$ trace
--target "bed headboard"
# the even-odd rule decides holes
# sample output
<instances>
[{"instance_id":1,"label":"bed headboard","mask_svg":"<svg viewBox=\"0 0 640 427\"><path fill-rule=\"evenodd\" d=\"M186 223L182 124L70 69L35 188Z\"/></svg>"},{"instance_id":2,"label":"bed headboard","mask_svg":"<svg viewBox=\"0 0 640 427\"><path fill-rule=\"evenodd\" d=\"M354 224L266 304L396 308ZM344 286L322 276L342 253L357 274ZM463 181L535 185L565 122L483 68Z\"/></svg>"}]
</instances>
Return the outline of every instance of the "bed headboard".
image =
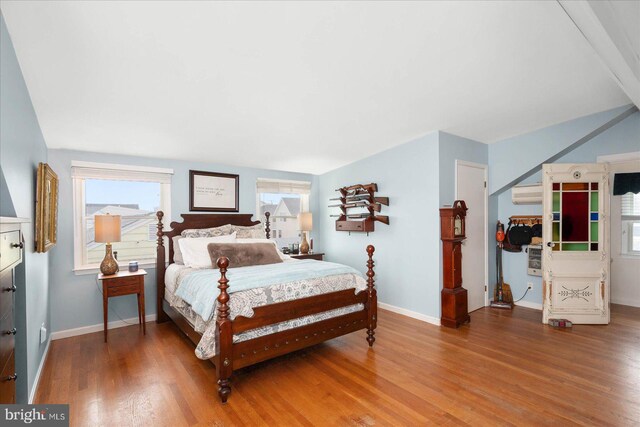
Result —
<instances>
[{"instance_id":1,"label":"bed headboard","mask_svg":"<svg viewBox=\"0 0 640 427\"><path fill-rule=\"evenodd\" d=\"M157 292L157 316L158 322L166 320L166 316L163 311L162 306L162 300L164 299L165 285L164 281L166 266L166 248L164 244L164 237L168 237L169 260L169 264L174 262L174 254L173 241L172 237L180 235L183 230L216 227L228 224L240 226L251 226L259 224L261 222L252 220L252 214L182 214L183 222L172 221L170 225L171 229L167 230L163 230L163 222L164 213L159 210L156 214L158 220L157 227L157 247L156 270ZM270 239L270 213L266 211L265 232L266 238Z\"/></svg>"}]
</instances>

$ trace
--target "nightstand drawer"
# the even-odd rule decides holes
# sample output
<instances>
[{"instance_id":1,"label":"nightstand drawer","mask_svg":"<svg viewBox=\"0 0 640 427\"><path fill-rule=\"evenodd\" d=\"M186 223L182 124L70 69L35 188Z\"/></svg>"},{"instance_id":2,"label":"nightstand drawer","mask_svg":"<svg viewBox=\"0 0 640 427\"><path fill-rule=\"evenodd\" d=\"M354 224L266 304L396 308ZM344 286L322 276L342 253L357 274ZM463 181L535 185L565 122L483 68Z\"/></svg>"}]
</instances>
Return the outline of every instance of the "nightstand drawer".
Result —
<instances>
[{"instance_id":1,"label":"nightstand drawer","mask_svg":"<svg viewBox=\"0 0 640 427\"><path fill-rule=\"evenodd\" d=\"M321 261L323 261L324 253L315 253L313 254L303 254L291 255L292 258L297 259L311 259Z\"/></svg>"},{"instance_id":2,"label":"nightstand drawer","mask_svg":"<svg viewBox=\"0 0 640 427\"><path fill-rule=\"evenodd\" d=\"M109 286L107 289L107 296L111 297L112 296L128 295L140 292L140 286L139 282L134 284L130 284L114 286Z\"/></svg>"}]
</instances>

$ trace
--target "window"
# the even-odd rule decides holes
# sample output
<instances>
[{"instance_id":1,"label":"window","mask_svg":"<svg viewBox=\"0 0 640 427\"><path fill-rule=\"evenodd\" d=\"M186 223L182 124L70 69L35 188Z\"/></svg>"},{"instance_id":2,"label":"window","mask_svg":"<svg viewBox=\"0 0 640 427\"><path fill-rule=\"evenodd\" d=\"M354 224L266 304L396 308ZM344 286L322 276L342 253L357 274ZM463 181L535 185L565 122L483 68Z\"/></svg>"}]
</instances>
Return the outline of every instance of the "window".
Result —
<instances>
[{"instance_id":1,"label":"window","mask_svg":"<svg viewBox=\"0 0 640 427\"><path fill-rule=\"evenodd\" d=\"M622 254L635 255L640 256L640 194L627 193L621 196L621 213L622 235L621 244L622 242Z\"/></svg>"},{"instance_id":2,"label":"window","mask_svg":"<svg viewBox=\"0 0 640 427\"><path fill-rule=\"evenodd\" d=\"M121 241L112 244L120 263L136 260L141 264L155 263L156 251L157 211L162 210L165 214L164 219L168 222L171 216L170 209L170 189L172 170L164 169L81 162L72 162L72 173L74 196L74 271L97 269L105 254L105 244L95 242L95 215L108 214L121 215Z\"/></svg>"},{"instance_id":3,"label":"window","mask_svg":"<svg viewBox=\"0 0 640 427\"><path fill-rule=\"evenodd\" d=\"M301 238L297 219L298 213L309 211L309 197L311 186L311 182L258 179L256 187L257 191L257 212L259 212L260 219L264 224L266 211L270 213L270 222L271 236L277 243L279 248L295 243L299 243Z\"/></svg>"}]
</instances>

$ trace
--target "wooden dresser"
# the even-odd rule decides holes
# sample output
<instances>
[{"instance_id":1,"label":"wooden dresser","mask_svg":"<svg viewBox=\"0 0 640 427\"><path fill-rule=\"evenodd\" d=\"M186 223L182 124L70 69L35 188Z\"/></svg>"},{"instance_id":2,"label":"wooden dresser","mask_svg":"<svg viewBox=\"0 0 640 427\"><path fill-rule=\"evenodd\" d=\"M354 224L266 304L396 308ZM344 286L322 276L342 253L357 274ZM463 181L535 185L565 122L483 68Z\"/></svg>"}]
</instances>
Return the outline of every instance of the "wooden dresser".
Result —
<instances>
[{"instance_id":1,"label":"wooden dresser","mask_svg":"<svg viewBox=\"0 0 640 427\"><path fill-rule=\"evenodd\" d=\"M16 395L16 384L17 376L15 370L15 336L17 331L15 327L14 308L16 286L15 281L15 267L22 263L24 242L21 230L21 224L28 221L18 218L12 218L0 217L0 404L6 404L15 403Z\"/></svg>"}]
</instances>

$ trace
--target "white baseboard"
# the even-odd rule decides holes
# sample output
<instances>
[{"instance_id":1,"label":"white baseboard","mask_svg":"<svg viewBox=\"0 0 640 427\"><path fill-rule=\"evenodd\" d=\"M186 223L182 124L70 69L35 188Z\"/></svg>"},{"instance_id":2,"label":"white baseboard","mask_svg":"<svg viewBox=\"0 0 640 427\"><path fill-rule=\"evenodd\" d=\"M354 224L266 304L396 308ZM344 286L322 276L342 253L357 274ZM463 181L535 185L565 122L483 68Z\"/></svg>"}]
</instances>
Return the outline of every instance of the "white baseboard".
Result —
<instances>
[{"instance_id":1,"label":"white baseboard","mask_svg":"<svg viewBox=\"0 0 640 427\"><path fill-rule=\"evenodd\" d=\"M81 335L103 331L103 323L92 325L82 327L59 331L51 333L51 340L56 340ZM113 329L127 326L138 325L138 317L128 319L112 321L107 324L108 329ZM156 314L145 315L145 322L151 322L156 320Z\"/></svg>"},{"instance_id":2,"label":"white baseboard","mask_svg":"<svg viewBox=\"0 0 640 427\"><path fill-rule=\"evenodd\" d=\"M47 358L50 346L52 339L53 338L49 337L39 365L38 369L36 373L31 391L29 395L28 402L30 404L32 404L38 387L41 374L43 370L44 365Z\"/></svg>"},{"instance_id":3,"label":"white baseboard","mask_svg":"<svg viewBox=\"0 0 640 427\"><path fill-rule=\"evenodd\" d=\"M393 312L399 314L419 320L435 325L440 325L440 319L402 308L387 304L378 302L378 307L382 309L388 310Z\"/></svg>"},{"instance_id":4,"label":"white baseboard","mask_svg":"<svg viewBox=\"0 0 640 427\"><path fill-rule=\"evenodd\" d=\"M541 303L537 303L526 301L520 301L513 303L517 306L520 306L533 309L542 311L542 305Z\"/></svg>"},{"instance_id":5,"label":"white baseboard","mask_svg":"<svg viewBox=\"0 0 640 427\"><path fill-rule=\"evenodd\" d=\"M631 300L627 299L621 300L612 298L610 303L622 305L635 307L639 307L640 309L640 300Z\"/></svg>"}]
</instances>

